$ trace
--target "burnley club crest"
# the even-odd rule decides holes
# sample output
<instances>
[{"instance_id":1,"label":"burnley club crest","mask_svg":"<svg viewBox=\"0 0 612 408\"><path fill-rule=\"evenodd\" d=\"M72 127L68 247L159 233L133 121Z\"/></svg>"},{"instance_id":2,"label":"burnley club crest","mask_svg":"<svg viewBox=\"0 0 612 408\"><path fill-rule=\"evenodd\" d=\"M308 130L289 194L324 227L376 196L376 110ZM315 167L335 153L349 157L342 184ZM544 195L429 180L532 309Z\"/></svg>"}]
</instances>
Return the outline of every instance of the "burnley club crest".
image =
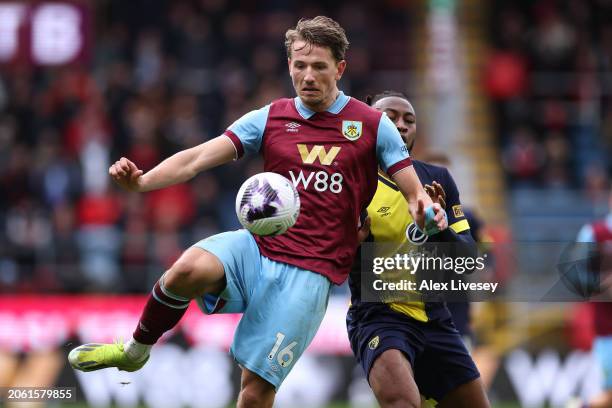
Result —
<instances>
[{"instance_id":1,"label":"burnley club crest","mask_svg":"<svg viewBox=\"0 0 612 408\"><path fill-rule=\"evenodd\" d=\"M362 133L362 121L342 121L342 133L344 137L351 141L355 141L361 137Z\"/></svg>"}]
</instances>

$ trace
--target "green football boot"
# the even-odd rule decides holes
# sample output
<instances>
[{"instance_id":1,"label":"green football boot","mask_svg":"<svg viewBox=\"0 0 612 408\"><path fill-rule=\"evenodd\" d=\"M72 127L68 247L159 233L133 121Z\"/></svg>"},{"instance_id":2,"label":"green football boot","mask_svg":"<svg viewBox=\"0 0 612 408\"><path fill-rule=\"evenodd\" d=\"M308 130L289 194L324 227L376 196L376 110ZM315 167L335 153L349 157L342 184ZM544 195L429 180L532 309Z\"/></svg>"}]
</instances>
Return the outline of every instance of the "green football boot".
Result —
<instances>
[{"instance_id":1,"label":"green football boot","mask_svg":"<svg viewBox=\"0 0 612 408\"><path fill-rule=\"evenodd\" d=\"M124 345L120 343L107 344L91 343L82 345L73 349L69 354L68 359L71 366L75 369L86 372L107 368L115 367L121 370L131 372L138 370L143 367L150 357L148 355L144 360L137 362L129 358L124 351Z\"/></svg>"}]
</instances>

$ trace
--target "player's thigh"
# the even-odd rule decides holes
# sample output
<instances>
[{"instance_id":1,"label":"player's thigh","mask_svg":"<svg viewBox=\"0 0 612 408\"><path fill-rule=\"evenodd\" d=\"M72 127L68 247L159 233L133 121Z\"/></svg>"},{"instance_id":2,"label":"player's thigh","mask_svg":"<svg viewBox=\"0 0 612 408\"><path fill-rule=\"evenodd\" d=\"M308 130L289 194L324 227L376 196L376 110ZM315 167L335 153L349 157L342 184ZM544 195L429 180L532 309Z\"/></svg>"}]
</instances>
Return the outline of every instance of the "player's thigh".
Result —
<instances>
[{"instance_id":1,"label":"player's thigh","mask_svg":"<svg viewBox=\"0 0 612 408\"><path fill-rule=\"evenodd\" d=\"M205 294L200 293L196 300L201 310L205 313L242 313L250 300L250 295L253 286L257 284L262 267L259 249L253 236L247 230L238 230L218 234L200 241L191 248L197 251L203 251L211 255L214 259L215 271L223 271L223 280L211 290L207 290ZM206 262L212 261L209 256Z\"/></svg>"},{"instance_id":2,"label":"player's thigh","mask_svg":"<svg viewBox=\"0 0 612 408\"><path fill-rule=\"evenodd\" d=\"M452 324L451 319L440 321L434 321L426 324L426 347L416 360L414 365L415 373L415 379L420 391L426 398L438 401L453 401L458 403L462 400L452 400L456 390L470 390L477 389L476 385L482 386L479 373L460 335ZM475 394L477 402L480 395L484 395L484 390L480 390L481 394ZM463 385L474 383L468 386ZM482 405L473 405L479 407Z\"/></svg>"},{"instance_id":3,"label":"player's thigh","mask_svg":"<svg viewBox=\"0 0 612 408\"><path fill-rule=\"evenodd\" d=\"M224 268L218 257L211 253L201 248L193 246L187 249L163 276L164 287L175 294L191 298L193 298L206 292L217 293L221 291L225 286L225 277Z\"/></svg>"},{"instance_id":4,"label":"player's thigh","mask_svg":"<svg viewBox=\"0 0 612 408\"><path fill-rule=\"evenodd\" d=\"M396 349L387 349L375 359L371 367L368 379L371 387L377 398L381 404L385 401L405 401L415 406L420 403L420 397L418 388L415 382L411 365L404 353Z\"/></svg>"},{"instance_id":5,"label":"player's thigh","mask_svg":"<svg viewBox=\"0 0 612 408\"><path fill-rule=\"evenodd\" d=\"M367 304L363 303L352 307L347 315L347 327L351 348L357 360L362 367L379 402L401 400L407 404L418 405L419 394L413 373L414 362L425 346L425 339L421 323L402 314L390 310L387 305Z\"/></svg>"},{"instance_id":6,"label":"player's thigh","mask_svg":"<svg viewBox=\"0 0 612 408\"><path fill-rule=\"evenodd\" d=\"M490 407L481 378L477 378L469 382L462 384L451 391L438 403L437 408L488 408Z\"/></svg>"},{"instance_id":7,"label":"player's thigh","mask_svg":"<svg viewBox=\"0 0 612 408\"><path fill-rule=\"evenodd\" d=\"M325 314L331 287L330 281L322 275L262 257L262 266L258 282L250 287L249 301L242 318L236 330L231 352L240 365L258 375L278 388L312 340Z\"/></svg>"}]
</instances>

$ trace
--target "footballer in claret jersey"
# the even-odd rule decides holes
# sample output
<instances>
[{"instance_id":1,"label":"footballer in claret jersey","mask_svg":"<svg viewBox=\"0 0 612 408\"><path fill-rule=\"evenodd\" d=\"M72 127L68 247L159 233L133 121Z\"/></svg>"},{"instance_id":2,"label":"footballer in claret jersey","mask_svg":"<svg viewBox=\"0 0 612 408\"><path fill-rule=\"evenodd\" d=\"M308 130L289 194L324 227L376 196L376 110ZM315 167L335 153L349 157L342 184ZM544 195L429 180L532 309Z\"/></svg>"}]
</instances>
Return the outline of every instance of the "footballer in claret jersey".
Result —
<instances>
[{"instance_id":1,"label":"footballer in claret jersey","mask_svg":"<svg viewBox=\"0 0 612 408\"><path fill-rule=\"evenodd\" d=\"M435 230L447 228L446 213L424 191L413 168L406 148L396 128L386 116L341 92L336 85L346 69L345 53L349 44L342 27L330 18L320 16L312 19L303 19L285 33L289 73L298 97L277 100L238 119L219 137L170 157L145 174L130 160L122 158L109 169L110 175L119 186L131 191L148 191L187 181L200 172L239 158L246 154L262 154L266 171L278 173L292 181L299 191L301 203L300 215L295 225L282 235L271 237L254 236L246 230L226 232L203 239L192 246L164 273L154 287L131 339L125 344L87 344L70 351L69 360L74 369L89 371L110 367L131 371L139 370L146 362L153 344L180 321L191 300L195 299L204 313L243 313L230 351L243 370L238 406L272 407L276 391L313 338L325 313L332 284L341 284L347 277L358 245L357 234L360 213L370 201L376 189L378 167L391 177L410 203L409 209L420 225L432 225Z\"/></svg>"}]
</instances>

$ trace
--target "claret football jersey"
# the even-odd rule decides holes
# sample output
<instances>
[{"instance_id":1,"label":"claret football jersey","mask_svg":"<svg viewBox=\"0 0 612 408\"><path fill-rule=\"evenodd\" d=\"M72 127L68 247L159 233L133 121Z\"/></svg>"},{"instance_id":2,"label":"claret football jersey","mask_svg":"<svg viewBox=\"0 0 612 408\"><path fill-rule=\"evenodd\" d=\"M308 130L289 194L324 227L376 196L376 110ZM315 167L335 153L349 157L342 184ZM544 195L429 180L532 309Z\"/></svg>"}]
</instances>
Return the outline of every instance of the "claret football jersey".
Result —
<instances>
[{"instance_id":1,"label":"claret football jersey","mask_svg":"<svg viewBox=\"0 0 612 408\"><path fill-rule=\"evenodd\" d=\"M342 283L348 275L358 244L357 235L360 212L366 208L376 191L378 166L390 176L411 165L408 151L392 121L385 115L363 103L340 92L335 102L325 112L314 112L307 108L299 98L277 100L262 108L248 113L232 124L224 134L235 144L237 159L246 153L258 153L263 156L265 171L278 173L291 180L298 190L301 202L300 214L295 225L282 235L269 237L254 236L262 254L270 259L294 265L324 275L337 284Z\"/></svg>"}]
</instances>

